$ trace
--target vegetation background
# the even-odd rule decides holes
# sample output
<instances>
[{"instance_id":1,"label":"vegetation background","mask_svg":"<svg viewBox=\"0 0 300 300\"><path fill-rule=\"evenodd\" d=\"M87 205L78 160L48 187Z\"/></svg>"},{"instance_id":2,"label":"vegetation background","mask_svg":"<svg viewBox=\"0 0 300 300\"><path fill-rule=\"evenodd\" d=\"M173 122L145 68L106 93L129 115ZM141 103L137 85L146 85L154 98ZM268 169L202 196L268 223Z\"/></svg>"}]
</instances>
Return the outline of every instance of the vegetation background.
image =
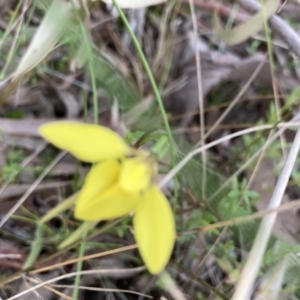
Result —
<instances>
[{"instance_id":1,"label":"vegetation background","mask_svg":"<svg viewBox=\"0 0 300 300\"><path fill-rule=\"evenodd\" d=\"M83 299L125 299L211 299L300 300L299 219L300 177L298 151L300 138L296 132L300 121L299 108L300 48L299 25L300 1L210 0L176 0L145 7L146 1L117 1L121 7L100 1L2 0L0 4L0 126L1 130L0 155L0 271L0 299ZM81 226L73 216L72 209L54 216L41 227L41 220L50 211L79 190L90 167L48 144L39 137L37 130L40 125L52 121L66 119L96 123L112 128L126 139L127 143L154 152L159 160L160 178L174 211L178 236L169 265L161 275L154 277L145 270L133 239L131 217L100 223L68 247L57 247Z\"/></svg>"}]
</instances>

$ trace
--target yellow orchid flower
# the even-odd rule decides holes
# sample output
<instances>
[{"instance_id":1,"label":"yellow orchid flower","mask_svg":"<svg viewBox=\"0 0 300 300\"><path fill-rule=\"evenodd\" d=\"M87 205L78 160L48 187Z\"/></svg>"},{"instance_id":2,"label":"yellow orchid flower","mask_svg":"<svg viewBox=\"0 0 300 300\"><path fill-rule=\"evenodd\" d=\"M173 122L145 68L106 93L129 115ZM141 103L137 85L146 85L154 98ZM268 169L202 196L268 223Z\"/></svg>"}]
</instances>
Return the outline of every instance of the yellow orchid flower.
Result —
<instances>
[{"instance_id":1,"label":"yellow orchid flower","mask_svg":"<svg viewBox=\"0 0 300 300\"><path fill-rule=\"evenodd\" d=\"M39 131L42 136L57 147L68 151L82 161L95 163L88 174L83 187L78 196L75 206L75 218L86 221L96 221L117 218L135 212L133 217L134 233L140 253L150 273L157 274L163 270L169 260L175 241L175 224L173 214L169 202L155 183L157 171L156 163L150 153L128 147L122 138L108 128L96 125L72 122L53 122L41 126Z\"/></svg>"}]
</instances>

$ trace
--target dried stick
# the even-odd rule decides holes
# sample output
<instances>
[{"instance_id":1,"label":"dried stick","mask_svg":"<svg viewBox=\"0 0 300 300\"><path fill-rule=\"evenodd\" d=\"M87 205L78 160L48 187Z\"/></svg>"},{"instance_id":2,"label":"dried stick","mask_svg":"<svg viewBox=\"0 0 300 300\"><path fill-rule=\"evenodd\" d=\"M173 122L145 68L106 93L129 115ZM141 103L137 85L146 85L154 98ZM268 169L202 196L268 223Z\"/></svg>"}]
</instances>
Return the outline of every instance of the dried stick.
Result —
<instances>
[{"instance_id":1,"label":"dried stick","mask_svg":"<svg viewBox=\"0 0 300 300\"><path fill-rule=\"evenodd\" d=\"M234 294L231 300L243 300L250 299L250 295L252 290L253 284L256 278L271 234L277 215L277 211L264 217L261 223L248 258L244 267ZM268 209L275 209L279 207L295 162L300 148L300 128L298 128L297 132L292 145L284 167L280 175L272 196L269 204Z\"/></svg>"}]
</instances>

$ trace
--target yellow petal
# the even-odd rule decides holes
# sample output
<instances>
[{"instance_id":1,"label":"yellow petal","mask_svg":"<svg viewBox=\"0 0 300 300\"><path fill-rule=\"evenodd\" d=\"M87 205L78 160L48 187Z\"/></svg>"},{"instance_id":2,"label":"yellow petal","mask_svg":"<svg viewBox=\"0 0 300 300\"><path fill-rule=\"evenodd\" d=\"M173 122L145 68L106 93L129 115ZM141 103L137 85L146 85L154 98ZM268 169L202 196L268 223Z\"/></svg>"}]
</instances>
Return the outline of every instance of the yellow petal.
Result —
<instances>
[{"instance_id":1,"label":"yellow petal","mask_svg":"<svg viewBox=\"0 0 300 300\"><path fill-rule=\"evenodd\" d=\"M150 186L151 177L152 175L150 166L146 163L145 158L136 157L132 158L124 159L122 168L120 176L120 186L125 190L129 192L141 191L144 190Z\"/></svg>"},{"instance_id":2,"label":"yellow petal","mask_svg":"<svg viewBox=\"0 0 300 300\"><path fill-rule=\"evenodd\" d=\"M88 162L94 162L105 159L122 157L130 152L130 149L118 134L105 127L96 125L65 121L67 122L54 122L43 125L39 128L39 132L45 139L53 144L57 147L68 151L81 160Z\"/></svg>"},{"instance_id":3,"label":"yellow petal","mask_svg":"<svg viewBox=\"0 0 300 300\"><path fill-rule=\"evenodd\" d=\"M119 175L122 165L116 160L109 160L99 163L92 168L87 177L81 192L78 197L75 207L75 217L79 219L89 221L110 219L119 217L127 214L134 210L140 197L139 193L129 193L124 191L119 187L118 182Z\"/></svg>"},{"instance_id":4,"label":"yellow petal","mask_svg":"<svg viewBox=\"0 0 300 300\"><path fill-rule=\"evenodd\" d=\"M87 221L104 220L112 219L124 216L135 210L139 201L141 197L139 193L130 193L126 192L116 185L112 188L91 202L87 202L84 198L79 199L75 207L75 217L78 219Z\"/></svg>"},{"instance_id":5,"label":"yellow petal","mask_svg":"<svg viewBox=\"0 0 300 300\"><path fill-rule=\"evenodd\" d=\"M83 206L87 205L91 203L101 195L114 186L115 186L118 181L119 175L121 168L121 164L116 160L108 160L95 164L91 169L86 178L82 189L79 194L76 202L76 206Z\"/></svg>"},{"instance_id":6,"label":"yellow petal","mask_svg":"<svg viewBox=\"0 0 300 300\"><path fill-rule=\"evenodd\" d=\"M157 274L161 272L165 267L171 255L175 240L175 223L173 214L169 202L161 191L155 186L148 189L142 200L141 200L134 216L134 223L135 237L142 257L150 273Z\"/></svg>"}]
</instances>

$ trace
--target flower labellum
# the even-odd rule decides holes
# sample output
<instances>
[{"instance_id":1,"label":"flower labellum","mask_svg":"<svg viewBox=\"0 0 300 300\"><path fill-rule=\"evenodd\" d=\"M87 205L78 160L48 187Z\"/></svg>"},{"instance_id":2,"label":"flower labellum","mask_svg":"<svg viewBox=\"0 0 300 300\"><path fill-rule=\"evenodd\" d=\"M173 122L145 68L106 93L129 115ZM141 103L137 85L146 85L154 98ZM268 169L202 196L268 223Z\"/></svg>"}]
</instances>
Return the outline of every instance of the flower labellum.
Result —
<instances>
[{"instance_id":1,"label":"flower labellum","mask_svg":"<svg viewBox=\"0 0 300 300\"><path fill-rule=\"evenodd\" d=\"M105 127L96 125L73 122L55 122L42 125L39 130L40 134L48 141L57 147L68 151L82 161L94 163L86 178L75 204L75 218L86 221L94 221L107 220L127 215L135 211L133 221L135 236L140 253L150 273L157 274L163 270L168 262L175 242L175 220L169 202L155 183L157 168L156 164L150 153L130 148L116 133Z\"/></svg>"}]
</instances>

